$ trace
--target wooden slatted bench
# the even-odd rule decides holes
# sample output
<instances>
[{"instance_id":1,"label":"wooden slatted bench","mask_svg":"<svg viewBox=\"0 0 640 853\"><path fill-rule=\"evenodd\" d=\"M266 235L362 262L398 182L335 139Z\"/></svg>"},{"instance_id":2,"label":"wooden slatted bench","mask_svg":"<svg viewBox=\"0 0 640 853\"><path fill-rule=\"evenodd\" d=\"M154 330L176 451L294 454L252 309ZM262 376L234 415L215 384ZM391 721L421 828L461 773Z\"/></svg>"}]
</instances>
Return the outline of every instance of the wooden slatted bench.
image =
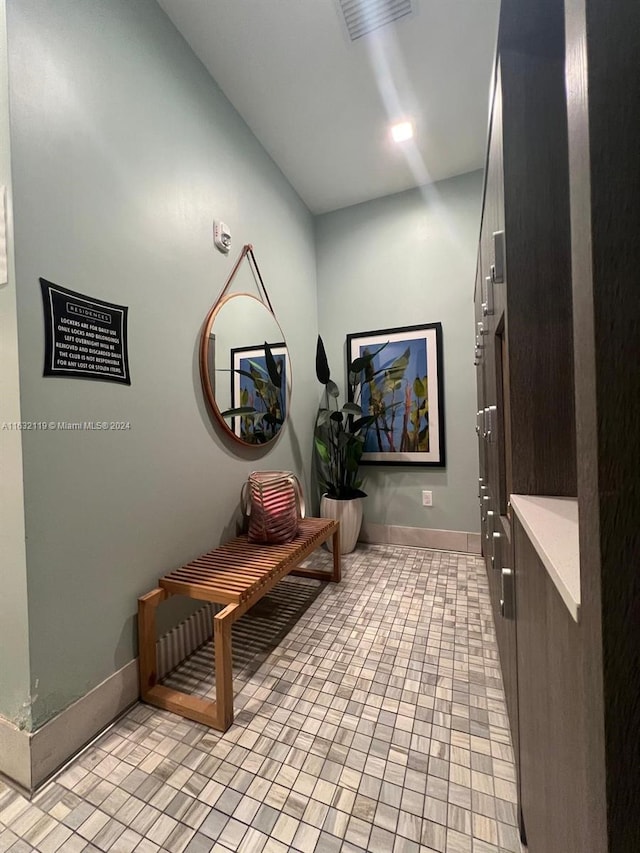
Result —
<instances>
[{"instance_id":1,"label":"wooden slatted bench","mask_svg":"<svg viewBox=\"0 0 640 853\"><path fill-rule=\"evenodd\" d=\"M301 521L298 534L292 542L281 545L250 544L246 535L238 537L161 578L156 588L138 599L139 661L141 698L146 702L223 731L227 730L233 722L233 698L231 625L288 574L323 580L340 581L339 522L327 519L307 518ZM172 595L183 595L195 599L226 605L213 619L214 637L216 701L206 700L157 683L156 636L155 612L158 605ZM333 537L333 572L297 568L303 560L330 537Z\"/></svg>"}]
</instances>

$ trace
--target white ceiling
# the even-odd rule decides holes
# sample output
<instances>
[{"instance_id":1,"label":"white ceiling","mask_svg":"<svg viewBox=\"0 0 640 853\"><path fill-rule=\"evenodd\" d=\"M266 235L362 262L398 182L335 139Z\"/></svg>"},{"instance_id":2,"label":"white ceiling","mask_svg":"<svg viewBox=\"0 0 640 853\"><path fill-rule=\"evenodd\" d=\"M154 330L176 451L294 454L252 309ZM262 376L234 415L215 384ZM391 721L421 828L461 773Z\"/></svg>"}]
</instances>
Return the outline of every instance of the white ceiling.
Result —
<instances>
[{"instance_id":1,"label":"white ceiling","mask_svg":"<svg viewBox=\"0 0 640 853\"><path fill-rule=\"evenodd\" d=\"M499 0L413 0L414 13L352 43L349 39L336 0L159 0L160 4L312 212L321 213L483 167L486 139L490 77L496 39ZM388 121L407 116L414 118L418 130L414 142L398 144L389 140Z\"/></svg>"}]
</instances>

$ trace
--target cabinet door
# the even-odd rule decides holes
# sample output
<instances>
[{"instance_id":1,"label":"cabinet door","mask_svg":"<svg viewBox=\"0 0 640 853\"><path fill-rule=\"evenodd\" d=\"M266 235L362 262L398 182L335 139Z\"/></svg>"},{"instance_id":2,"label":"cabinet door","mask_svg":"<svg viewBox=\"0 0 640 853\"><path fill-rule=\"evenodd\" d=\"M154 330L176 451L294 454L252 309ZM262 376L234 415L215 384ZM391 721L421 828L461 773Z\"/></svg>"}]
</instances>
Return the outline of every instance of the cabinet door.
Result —
<instances>
[{"instance_id":1,"label":"cabinet door","mask_svg":"<svg viewBox=\"0 0 640 853\"><path fill-rule=\"evenodd\" d=\"M590 750L586 726L586 699L583 675L583 641L580 624L574 621L517 518L514 522L516 605L519 737L521 801L529 853L603 853L587 788L587 766Z\"/></svg>"},{"instance_id":2,"label":"cabinet door","mask_svg":"<svg viewBox=\"0 0 640 853\"><path fill-rule=\"evenodd\" d=\"M484 545L487 503L485 498L488 494L488 477L485 448L484 427L485 392L484 383L484 344L477 332L478 324L482 318L481 262L482 263L480 250L478 256L474 302L475 332L475 344L474 362L476 373L476 387L477 391L476 412L476 423L475 427L478 446L479 469L478 474L478 491L479 509L481 524L481 537L483 545L483 555L485 552Z\"/></svg>"},{"instance_id":3,"label":"cabinet door","mask_svg":"<svg viewBox=\"0 0 640 853\"><path fill-rule=\"evenodd\" d=\"M498 535L494 543L493 583L497 590L498 604L494 612L495 627L503 679L504 688L515 760L517 771L519 764L518 707L517 636L516 631L517 607L517 597L515 593L515 579L513 545L512 538L513 528L506 516L501 516L498 525Z\"/></svg>"}]
</instances>

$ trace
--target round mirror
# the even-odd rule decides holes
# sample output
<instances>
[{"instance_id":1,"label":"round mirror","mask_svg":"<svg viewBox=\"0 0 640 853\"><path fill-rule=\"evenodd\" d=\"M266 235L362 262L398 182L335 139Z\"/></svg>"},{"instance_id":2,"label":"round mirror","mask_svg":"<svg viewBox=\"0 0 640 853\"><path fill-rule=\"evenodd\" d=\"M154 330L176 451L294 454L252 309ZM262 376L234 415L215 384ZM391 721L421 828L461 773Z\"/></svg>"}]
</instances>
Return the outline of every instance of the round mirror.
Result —
<instances>
[{"instance_id":1,"label":"round mirror","mask_svg":"<svg viewBox=\"0 0 640 853\"><path fill-rule=\"evenodd\" d=\"M215 417L227 432L237 441L250 446L264 445L276 439L285 424L288 412L291 389L291 372L287 349L282 330L273 314L261 300L249 294L237 293L225 297L218 301L207 317L202 337L200 359L203 387Z\"/></svg>"}]
</instances>

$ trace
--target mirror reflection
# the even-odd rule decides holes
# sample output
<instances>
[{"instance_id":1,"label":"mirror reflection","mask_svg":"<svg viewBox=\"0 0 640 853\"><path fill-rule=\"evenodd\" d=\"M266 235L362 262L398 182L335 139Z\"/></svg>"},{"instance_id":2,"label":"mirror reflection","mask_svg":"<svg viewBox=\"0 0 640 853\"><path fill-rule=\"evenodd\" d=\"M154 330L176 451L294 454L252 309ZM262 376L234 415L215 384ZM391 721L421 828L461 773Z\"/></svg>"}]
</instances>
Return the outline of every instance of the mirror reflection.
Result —
<instances>
[{"instance_id":1,"label":"mirror reflection","mask_svg":"<svg viewBox=\"0 0 640 853\"><path fill-rule=\"evenodd\" d=\"M291 373L287 348L282 331L273 314L261 300L249 294L240 293L225 297L213 310L204 331L201 359L204 389L217 419L237 441L253 446L266 444L275 439L283 428L287 418L291 385Z\"/></svg>"}]
</instances>

